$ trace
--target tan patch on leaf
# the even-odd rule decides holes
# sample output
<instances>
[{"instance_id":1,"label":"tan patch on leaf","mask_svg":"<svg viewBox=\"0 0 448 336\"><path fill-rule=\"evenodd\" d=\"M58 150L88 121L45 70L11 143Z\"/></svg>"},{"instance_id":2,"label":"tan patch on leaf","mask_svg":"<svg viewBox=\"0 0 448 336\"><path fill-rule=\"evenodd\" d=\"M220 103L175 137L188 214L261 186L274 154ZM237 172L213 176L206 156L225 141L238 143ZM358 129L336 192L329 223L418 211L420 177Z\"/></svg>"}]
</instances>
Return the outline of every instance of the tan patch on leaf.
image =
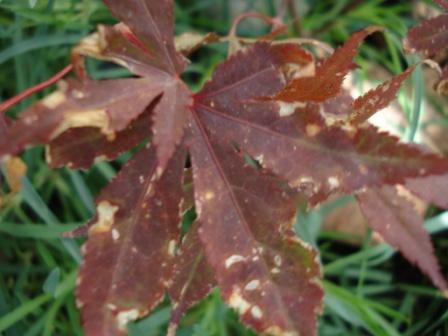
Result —
<instances>
[{"instance_id":1,"label":"tan patch on leaf","mask_svg":"<svg viewBox=\"0 0 448 336\"><path fill-rule=\"evenodd\" d=\"M99 203L97 207L98 220L90 229L90 233L109 232L114 222L115 213L118 211L118 207L113 205L106 201L102 201L104 202Z\"/></svg>"}]
</instances>

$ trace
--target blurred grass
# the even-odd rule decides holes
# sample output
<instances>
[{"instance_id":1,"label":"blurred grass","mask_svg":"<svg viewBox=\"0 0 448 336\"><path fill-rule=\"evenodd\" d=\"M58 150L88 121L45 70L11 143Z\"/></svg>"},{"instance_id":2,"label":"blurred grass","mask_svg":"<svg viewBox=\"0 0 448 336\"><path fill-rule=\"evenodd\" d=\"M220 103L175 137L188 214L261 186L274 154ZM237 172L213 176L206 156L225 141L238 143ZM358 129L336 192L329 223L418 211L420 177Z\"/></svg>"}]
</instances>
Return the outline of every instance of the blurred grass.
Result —
<instances>
[{"instance_id":1,"label":"blurred grass","mask_svg":"<svg viewBox=\"0 0 448 336\"><path fill-rule=\"evenodd\" d=\"M0 335L9 336L54 335L83 335L73 295L81 241L60 238L60 233L85 222L94 211L93 198L116 172L125 157L113 163L100 162L87 172L69 171L65 169L51 170L44 164L43 148L33 148L22 155L30 168L21 194L7 204L0 214ZM341 233L322 231L322 222L329 210L354 200L350 197L311 212L298 214L297 228L300 235L320 249L325 271L325 311L320 322L320 335L403 335L407 336L448 335L448 305L420 272L405 262L386 245L371 246L371 232L367 232L361 247L356 248L340 243ZM0 96L3 100L49 77L68 63L70 47L94 29L97 24L114 22L100 0L2 0L0 4ZM387 26L385 38L374 36L362 47L358 61L366 70L376 63L397 74L411 61L403 57L400 42L408 27L413 24L412 3L408 1L367 0L363 1L341 0L337 1L296 1L301 23L291 28L291 35L297 31L338 46L354 31L371 24ZM193 30L203 32L214 31L226 35L234 15L242 11L259 10L273 16L277 0L177 0L176 5L176 29L177 33ZM191 310L184 320L178 335L254 335L239 324L235 313L225 307L217 290L209 298ZM194 89L199 89L210 76L216 64L226 57L225 45L212 45L196 53L185 77ZM422 101L427 99L418 71L412 80L413 100L402 91L399 99L411 125L406 134L412 140L420 122ZM431 211L425 225L432 234L443 268L447 269L448 214ZM131 335L163 335L169 316L169 305L166 301L154 314L128 327ZM89 71L97 78L125 76L125 71L96 62L89 62ZM256 36L263 28L249 23L241 25L240 34ZM8 113L12 115L35 100L38 96L28 99ZM358 80L378 80L369 76L369 71L358 71Z\"/></svg>"}]
</instances>

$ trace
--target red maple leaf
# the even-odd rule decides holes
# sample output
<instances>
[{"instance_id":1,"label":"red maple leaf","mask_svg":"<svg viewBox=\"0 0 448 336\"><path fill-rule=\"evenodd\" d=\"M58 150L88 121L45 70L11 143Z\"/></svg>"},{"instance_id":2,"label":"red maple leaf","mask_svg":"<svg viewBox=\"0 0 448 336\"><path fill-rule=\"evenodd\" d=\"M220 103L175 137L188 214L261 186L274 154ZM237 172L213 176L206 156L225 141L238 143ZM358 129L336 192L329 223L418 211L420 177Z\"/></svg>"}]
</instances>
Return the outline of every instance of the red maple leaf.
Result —
<instances>
[{"instance_id":1,"label":"red maple leaf","mask_svg":"<svg viewBox=\"0 0 448 336\"><path fill-rule=\"evenodd\" d=\"M314 61L297 45L258 42L237 52L217 67L212 78L199 93L193 94L180 77L187 63L183 55L176 51L173 32L173 2L169 0L105 0L106 4L121 23L114 26L103 26L74 49L73 58L79 78L61 83L59 90L23 112L0 140L0 157L18 153L30 144L49 144L48 159L53 166L88 167L98 155L110 159L140 144L146 143L101 193L97 200L97 215L80 231L88 233L77 291L78 303L87 335L125 335L127 323L149 313L168 292L175 304L170 332L174 333L182 314L216 285L220 287L224 300L240 314L243 322L257 331L275 335L314 335L322 303L321 272L317 251L297 238L292 227L299 191L305 193L312 205L321 202L333 193L357 193L364 211L374 227L389 241L431 276L435 284L445 291L446 286L433 256L428 236L419 252L409 252L406 244L415 240L415 233L426 235L412 222L406 227L406 205L390 208L397 196L391 192L393 185L411 183L419 178L448 173L448 161L409 145L363 122L393 99L400 85L412 69L356 100L344 98L345 105L350 107L344 114L337 111L342 81L353 65L353 57L362 40L378 28L370 28L355 34L331 56L319 64L313 76L297 78L293 69ZM91 56L115 62L129 68L138 78L98 81L89 80L83 68L83 56ZM195 210L198 216L182 244L180 229L187 157L191 160ZM384 223L373 212L385 209L390 224ZM258 165L249 164L247 157L255 159ZM333 118L324 112L332 109ZM387 232L389 224L395 229Z\"/></svg>"}]
</instances>

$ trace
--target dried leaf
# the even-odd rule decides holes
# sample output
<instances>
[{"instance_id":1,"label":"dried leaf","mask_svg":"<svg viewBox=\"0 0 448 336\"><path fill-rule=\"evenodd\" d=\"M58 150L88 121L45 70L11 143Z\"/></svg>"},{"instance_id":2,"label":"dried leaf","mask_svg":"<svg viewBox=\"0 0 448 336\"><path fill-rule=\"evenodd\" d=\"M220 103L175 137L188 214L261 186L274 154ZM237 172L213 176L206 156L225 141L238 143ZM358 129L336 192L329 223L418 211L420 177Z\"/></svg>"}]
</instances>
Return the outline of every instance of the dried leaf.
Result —
<instances>
[{"instance_id":1,"label":"dried leaf","mask_svg":"<svg viewBox=\"0 0 448 336\"><path fill-rule=\"evenodd\" d=\"M225 301L240 314L243 322L260 332L276 335L314 335L316 331L316 317L321 308L322 290L318 283L320 276L320 269L316 251L297 239L292 231L292 223L295 213L295 203L287 191L279 187L277 180L262 174L244 163L243 158L238 156L230 146L219 145L206 131L199 118L195 118L191 123L192 135L190 141L194 175L196 208L201 225L200 236L205 248L206 257L214 270Z\"/></svg>"},{"instance_id":2,"label":"dried leaf","mask_svg":"<svg viewBox=\"0 0 448 336\"><path fill-rule=\"evenodd\" d=\"M371 90L362 96L356 99L353 103L353 112L350 116L350 123L355 124L359 124L364 122L380 110L387 107L395 98L403 82L411 75L415 68L415 64L404 71L404 72L394 77L390 80Z\"/></svg>"},{"instance_id":3,"label":"dried leaf","mask_svg":"<svg viewBox=\"0 0 448 336\"><path fill-rule=\"evenodd\" d=\"M175 46L176 50L184 55L189 55L204 45L220 41L220 36L215 33L202 34L195 32L187 32L175 37Z\"/></svg>"},{"instance_id":4,"label":"dried leaf","mask_svg":"<svg viewBox=\"0 0 448 336\"><path fill-rule=\"evenodd\" d=\"M351 69L353 63L353 59L357 52L358 47L367 36L382 29L378 27L373 26L356 33L351 36L344 45L337 49L332 55L316 68L316 73L314 77L305 77L296 79L291 82L283 89L274 95L272 99L281 101L292 102L300 101L307 102L322 102L339 94L344 78Z\"/></svg>"},{"instance_id":5,"label":"dried leaf","mask_svg":"<svg viewBox=\"0 0 448 336\"><path fill-rule=\"evenodd\" d=\"M97 201L97 215L89 225L89 238L84 247L84 260L79 275L77 293L77 305L81 308L85 328L87 335L126 335L126 323L145 315L163 299L165 290L169 284L172 274L172 268L176 247L179 241L180 205L182 194L182 177L185 155L181 148L170 161L162 177L157 175L157 162L154 148L144 148L128 163L115 180L104 189Z\"/></svg>"},{"instance_id":6,"label":"dried leaf","mask_svg":"<svg viewBox=\"0 0 448 336\"><path fill-rule=\"evenodd\" d=\"M360 206L370 225L374 230L381 234L384 240L400 251L410 262L414 263L425 273L431 278L434 284L442 290L446 296L447 284L444 278L440 272L440 268L434 253L429 234L423 229L423 220L415 210L410 202L399 194L394 186L388 186L380 188L368 190L357 195Z\"/></svg>"}]
</instances>

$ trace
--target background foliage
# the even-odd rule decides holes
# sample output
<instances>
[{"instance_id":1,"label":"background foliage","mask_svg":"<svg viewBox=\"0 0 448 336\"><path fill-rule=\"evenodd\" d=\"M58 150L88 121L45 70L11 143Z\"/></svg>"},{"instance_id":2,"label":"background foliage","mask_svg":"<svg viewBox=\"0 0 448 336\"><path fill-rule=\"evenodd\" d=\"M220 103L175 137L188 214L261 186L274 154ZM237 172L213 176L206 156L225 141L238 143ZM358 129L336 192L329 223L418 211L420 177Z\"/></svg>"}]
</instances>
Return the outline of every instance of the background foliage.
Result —
<instances>
[{"instance_id":1,"label":"background foliage","mask_svg":"<svg viewBox=\"0 0 448 336\"><path fill-rule=\"evenodd\" d=\"M76 226L88 219L94 211L93 198L127 159L127 155L112 163L98 162L89 172L71 171L66 169L50 170L45 163L42 148L35 148L23 154L29 168L22 193L6 203L0 214L0 335L10 336L53 335L83 335L73 295L81 241L61 239L59 234ZM339 242L343 234L321 230L323 220L328 212L353 200L347 197L308 213L299 212L300 224L297 228L302 237L320 248L325 272L325 310L320 326L320 335L448 335L448 304L421 274L385 245L371 245L372 234L367 231L359 248ZM113 19L99 0L2 0L0 4L0 96L3 100L49 77L68 63L71 46L92 31L98 23L112 23ZM291 26L290 34L316 38L335 46L341 43L353 32L371 24L383 25L389 30L383 37L376 35L364 45L357 60L365 70L355 72L357 84L366 79L379 81L371 71L374 64L381 64L389 73L397 74L403 70L408 60L402 53L401 40L409 27L415 24L415 3L408 1L367 0L313 1L294 1L300 20ZM176 0L176 29L180 32L190 31L227 33L234 16L245 11L258 11L275 15L277 0ZM207 300L193 309L185 319L178 335L252 335L238 321L235 314L223 305L218 292L214 292ZM446 126L448 120L443 114L443 102L429 97L430 85L423 84L421 72L416 72L412 81L412 96L404 89L398 99L410 125L404 132L411 139L419 126L419 115L424 114L422 101L430 101ZM226 57L226 45L210 45L196 53L185 77L193 89L199 89L209 77L215 65ZM448 246L448 214L428 209L426 227L432 232L437 253L444 269L448 269L448 257L445 252ZM151 316L130 326L131 335L162 335L169 317L169 305L167 301ZM89 71L96 78L120 77L127 74L124 70L92 61L88 63ZM249 36L264 33L267 27L249 22L241 26L240 34ZM32 102L35 96L9 112L13 115Z\"/></svg>"}]
</instances>

